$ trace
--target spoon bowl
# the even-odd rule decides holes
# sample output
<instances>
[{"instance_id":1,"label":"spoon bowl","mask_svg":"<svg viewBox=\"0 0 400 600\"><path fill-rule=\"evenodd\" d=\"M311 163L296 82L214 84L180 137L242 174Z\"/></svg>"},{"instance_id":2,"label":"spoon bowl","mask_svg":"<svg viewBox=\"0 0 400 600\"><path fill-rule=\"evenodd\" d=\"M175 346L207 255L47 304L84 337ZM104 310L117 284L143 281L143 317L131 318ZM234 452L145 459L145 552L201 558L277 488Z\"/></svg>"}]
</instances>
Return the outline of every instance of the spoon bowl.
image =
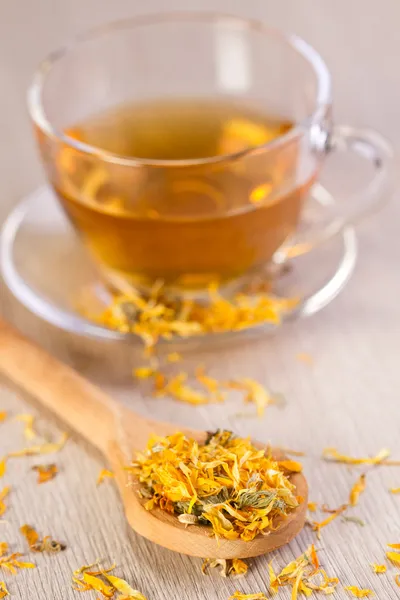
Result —
<instances>
[{"instance_id":1,"label":"spoon bowl","mask_svg":"<svg viewBox=\"0 0 400 600\"><path fill-rule=\"evenodd\" d=\"M300 532L304 526L308 492L306 480L302 473L294 473L290 478L296 489L296 494L304 499L291 513L281 519L278 528L265 535L259 534L253 541L218 539L211 536L211 528L203 525L186 525L180 522L177 517L158 508L151 511L144 509L145 500L139 495L140 483L126 468L130 463L136 452L144 449L151 434L166 436L176 432L176 425L144 418L120 404L68 367L47 354L4 323L0 321L0 372L42 406L52 412L63 422L99 449L112 468L123 503L128 522L135 531L153 542L174 551L194 556L220 558L249 558L269 552L287 543ZM206 440L206 432L187 429L179 429L200 443ZM271 454L281 461L285 456L276 448ZM261 448L263 444L255 443Z\"/></svg>"}]
</instances>

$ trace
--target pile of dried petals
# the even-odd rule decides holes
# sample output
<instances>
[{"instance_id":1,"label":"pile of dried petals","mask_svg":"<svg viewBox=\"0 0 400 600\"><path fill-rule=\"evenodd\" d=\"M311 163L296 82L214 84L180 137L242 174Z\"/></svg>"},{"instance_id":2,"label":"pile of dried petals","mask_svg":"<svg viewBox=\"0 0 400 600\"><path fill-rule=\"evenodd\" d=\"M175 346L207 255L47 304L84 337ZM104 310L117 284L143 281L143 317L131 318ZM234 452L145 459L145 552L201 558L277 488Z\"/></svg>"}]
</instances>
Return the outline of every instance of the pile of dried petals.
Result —
<instances>
[{"instance_id":1,"label":"pile of dried petals","mask_svg":"<svg viewBox=\"0 0 400 600\"><path fill-rule=\"evenodd\" d=\"M248 565L244 561L240 559L216 559L208 558L203 560L202 570L203 574L207 574L207 570L214 568L221 567L219 573L223 577L233 576L234 577L239 577L243 576L247 573L248 569Z\"/></svg>"},{"instance_id":2,"label":"pile of dried petals","mask_svg":"<svg viewBox=\"0 0 400 600\"><path fill-rule=\"evenodd\" d=\"M328 577L325 570L320 567L319 560L314 545L311 545L303 554L283 568L279 574L275 574L274 570L271 563L269 564L270 586L272 593L277 593L280 587L288 586L292 586L292 600L296 600L300 592L307 596L311 595L313 591L320 591L326 594L333 594L339 581L336 577L332 578Z\"/></svg>"},{"instance_id":3,"label":"pile of dried petals","mask_svg":"<svg viewBox=\"0 0 400 600\"><path fill-rule=\"evenodd\" d=\"M91 591L99 592L104 598L120 600L146 600L146 597L140 592L134 589L123 579L110 575L110 572L115 569L115 564L107 569L99 569L98 562L92 564L83 566L74 571L72 579L75 590L80 592ZM91 569L97 566L96 570Z\"/></svg>"},{"instance_id":4,"label":"pile of dried petals","mask_svg":"<svg viewBox=\"0 0 400 600\"><path fill-rule=\"evenodd\" d=\"M205 442L200 445L180 432L167 437L152 436L145 452L139 453L129 469L142 484L141 494L147 501L144 508L151 510L157 506L164 510L178 514L180 521L189 525L198 524L211 526L214 535L233 540L239 538L249 542L260 533L266 534L271 528L275 528L279 519L298 506L301 499L296 496L296 488L290 480L290 473L301 471L301 465L293 461L278 462L264 449L256 449L248 439L236 437L229 431L219 430L210 434Z\"/></svg>"},{"instance_id":5,"label":"pile of dried petals","mask_svg":"<svg viewBox=\"0 0 400 600\"><path fill-rule=\"evenodd\" d=\"M203 303L195 300L180 300L168 298L160 285L156 286L147 297L135 292L125 295L116 295L109 306L100 314L87 316L98 323L124 333L133 333L141 337L147 347L153 347L161 339L170 339L174 337L189 337L214 332L236 331L264 323L279 324L283 314L291 311L299 302L294 299L283 299L264 294L245 295L240 294L230 301L219 295L217 284L211 284L208 291L208 301Z\"/></svg>"}]
</instances>

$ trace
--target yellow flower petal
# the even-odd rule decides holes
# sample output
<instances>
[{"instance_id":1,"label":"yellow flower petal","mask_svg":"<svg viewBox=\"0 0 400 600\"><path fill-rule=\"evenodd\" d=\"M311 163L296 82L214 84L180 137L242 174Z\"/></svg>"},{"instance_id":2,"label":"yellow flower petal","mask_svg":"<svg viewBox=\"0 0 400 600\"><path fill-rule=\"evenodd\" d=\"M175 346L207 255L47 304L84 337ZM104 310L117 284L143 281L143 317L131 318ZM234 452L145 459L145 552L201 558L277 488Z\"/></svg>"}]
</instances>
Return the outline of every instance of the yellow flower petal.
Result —
<instances>
[{"instance_id":1,"label":"yellow flower petal","mask_svg":"<svg viewBox=\"0 0 400 600\"><path fill-rule=\"evenodd\" d=\"M353 486L350 493L349 501L351 506L356 506L358 503L359 497L361 493L365 491L366 485L366 475L362 474Z\"/></svg>"},{"instance_id":2,"label":"yellow flower petal","mask_svg":"<svg viewBox=\"0 0 400 600\"><path fill-rule=\"evenodd\" d=\"M384 565L380 564L372 563L371 566L374 572L378 574L386 573L387 569L386 565L382 564Z\"/></svg>"},{"instance_id":3,"label":"yellow flower petal","mask_svg":"<svg viewBox=\"0 0 400 600\"><path fill-rule=\"evenodd\" d=\"M374 595L373 591L369 589L361 589L356 586L346 586L344 589L350 592L354 597L358 598L362 598Z\"/></svg>"},{"instance_id":4,"label":"yellow flower petal","mask_svg":"<svg viewBox=\"0 0 400 600\"><path fill-rule=\"evenodd\" d=\"M99 474L97 480L97 485L99 485L107 478L114 478L114 473L111 471L106 469L102 469Z\"/></svg>"}]
</instances>

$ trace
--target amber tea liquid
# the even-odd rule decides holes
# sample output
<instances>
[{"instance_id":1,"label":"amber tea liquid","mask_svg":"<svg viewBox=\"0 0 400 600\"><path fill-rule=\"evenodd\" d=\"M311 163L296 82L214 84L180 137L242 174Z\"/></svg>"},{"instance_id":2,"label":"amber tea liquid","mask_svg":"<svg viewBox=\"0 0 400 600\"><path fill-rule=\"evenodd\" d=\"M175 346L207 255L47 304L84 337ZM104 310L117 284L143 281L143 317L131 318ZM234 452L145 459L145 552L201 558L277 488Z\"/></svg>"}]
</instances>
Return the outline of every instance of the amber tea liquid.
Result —
<instances>
[{"instance_id":1,"label":"amber tea liquid","mask_svg":"<svg viewBox=\"0 0 400 600\"><path fill-rule=\"evenodd\" d=\"M273 152L258 147L279 137L292 127L291 123L277 119L233 101L169 100L126 105L93 117L68 129L69 135L99 149L98 158L65 145L59 149L50 176L65 210L97 262L111 281L149 287L157 280L184 289L203 288L213 281L226 282L263 266L296 227L305 194L312 181L297 183L298 148L296 139L290 140ZM115 154L115 160L102 161L101 150ZM135 164L121 164L120 156L139 159ZM201 162L213 156L213 161Z\"/></svg>"}]
</instances>

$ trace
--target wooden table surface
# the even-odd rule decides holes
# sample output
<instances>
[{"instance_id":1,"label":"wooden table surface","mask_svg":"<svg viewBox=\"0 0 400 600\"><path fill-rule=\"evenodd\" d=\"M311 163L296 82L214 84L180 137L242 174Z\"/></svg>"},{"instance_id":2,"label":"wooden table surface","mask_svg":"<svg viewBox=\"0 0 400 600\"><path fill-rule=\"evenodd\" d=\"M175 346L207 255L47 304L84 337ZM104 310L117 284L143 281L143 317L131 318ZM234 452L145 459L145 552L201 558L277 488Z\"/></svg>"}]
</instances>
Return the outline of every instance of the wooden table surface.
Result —
<instances>
[{"instance_id":1,"label":"wooden table surface","mask_svg":"<svg viewBox=\"0 0 400 600\"><path fill-rule=\"evenodd\" d=\"M246 436L305 451L304 466L310 485L310 500L336 507L347 501L350 488L360 473L368 470L366 491L351 514L365 520L365 527L338 519L322 531L320 559L330 576L338 576L341 582L334 598L349 598L343 584L372 589L380 600L399 598L400 592L394 581L395 567L388 565L388 574L374 575L369 563L385 563L386 543L400 542L400 497L389 493L389 487L400 487L400 467L352 468L321 461L321 451L331 445L345 453L362 456L373 455L386 446L400 460L400 411L399 407L400 289L400 210L398 192L389 206L359 229L360 255L354 276L344 292L327 309L312 318L287 325L273 336L254 341L243 341L236 346L190 353L185 360L184 369L203 361L215 376L226 379L232 374L256 378L285 396L286 405L269 407L263 420L236 415L244 408L238 398L219 406L193 407L147 397L145 388L132 382L129 370L140 360L138 350L127 345L112 345L75 338L51 327L29 314L3 288L0 299L1 312L22 331L140 413L208 429L224 426ZM0 524L0 541L8 541L15 552L24 548L17 528L26 522L68 544L66 552L53 556L35 555L36 570L23 570L16 576L0 573L7 582L12 598L23 600L69 600L82 597L71 588L71 570L100 558L118 563L118 573L152 600L227 599L237 589L247 592L268 591L267 556L250 561L250 571L245 579L222 579L215 571L208 577L201 574L201 560L181 556L155 546L128 530L116 490L111 480L96 488L96 478L103 465L101 457L74 436L55 460L61 471L55 480L39 487L29 466L39 461L32 458L12 461L1 483L12 487L7 510ZM395 0L354 0L350 3L343 0L281 0L276 4L254 1L245 9L243 3L224 1L217 8L261 18L298 33L313 43L326 59L333 75L336 120L376 128L390 138L397 149L400 145L399 3ZM35 0L10 3L0 0L0 77L3 82L0 109L2 140L0 147L0 214L3 218L19 198L42 180L24 109L24 90L34 66L45 52L85 26L133 13L130 1L76 0ZM273 554L275 568L284 566L316 538L308 527L290 545ZM0 426L0 456L23 445L21 423L10 420ZM4 386L0 392L0 410L9 410L11 415L35 410L22 398ZM302 351L311 354L315 364L304 364L295 356ZM196 7L194 2L171 2L167 8ZM352 175L343 168L337 181L345 183ZM148 11L163 8L162 0L151 2ZM201 3L202 8L216 8L212 0ZM279 597L290 598L290 589L283 589ZM35 260L34 250L25 260ZM42 416L42 427L51 427Z\"/></svg>"}]
</instances>

